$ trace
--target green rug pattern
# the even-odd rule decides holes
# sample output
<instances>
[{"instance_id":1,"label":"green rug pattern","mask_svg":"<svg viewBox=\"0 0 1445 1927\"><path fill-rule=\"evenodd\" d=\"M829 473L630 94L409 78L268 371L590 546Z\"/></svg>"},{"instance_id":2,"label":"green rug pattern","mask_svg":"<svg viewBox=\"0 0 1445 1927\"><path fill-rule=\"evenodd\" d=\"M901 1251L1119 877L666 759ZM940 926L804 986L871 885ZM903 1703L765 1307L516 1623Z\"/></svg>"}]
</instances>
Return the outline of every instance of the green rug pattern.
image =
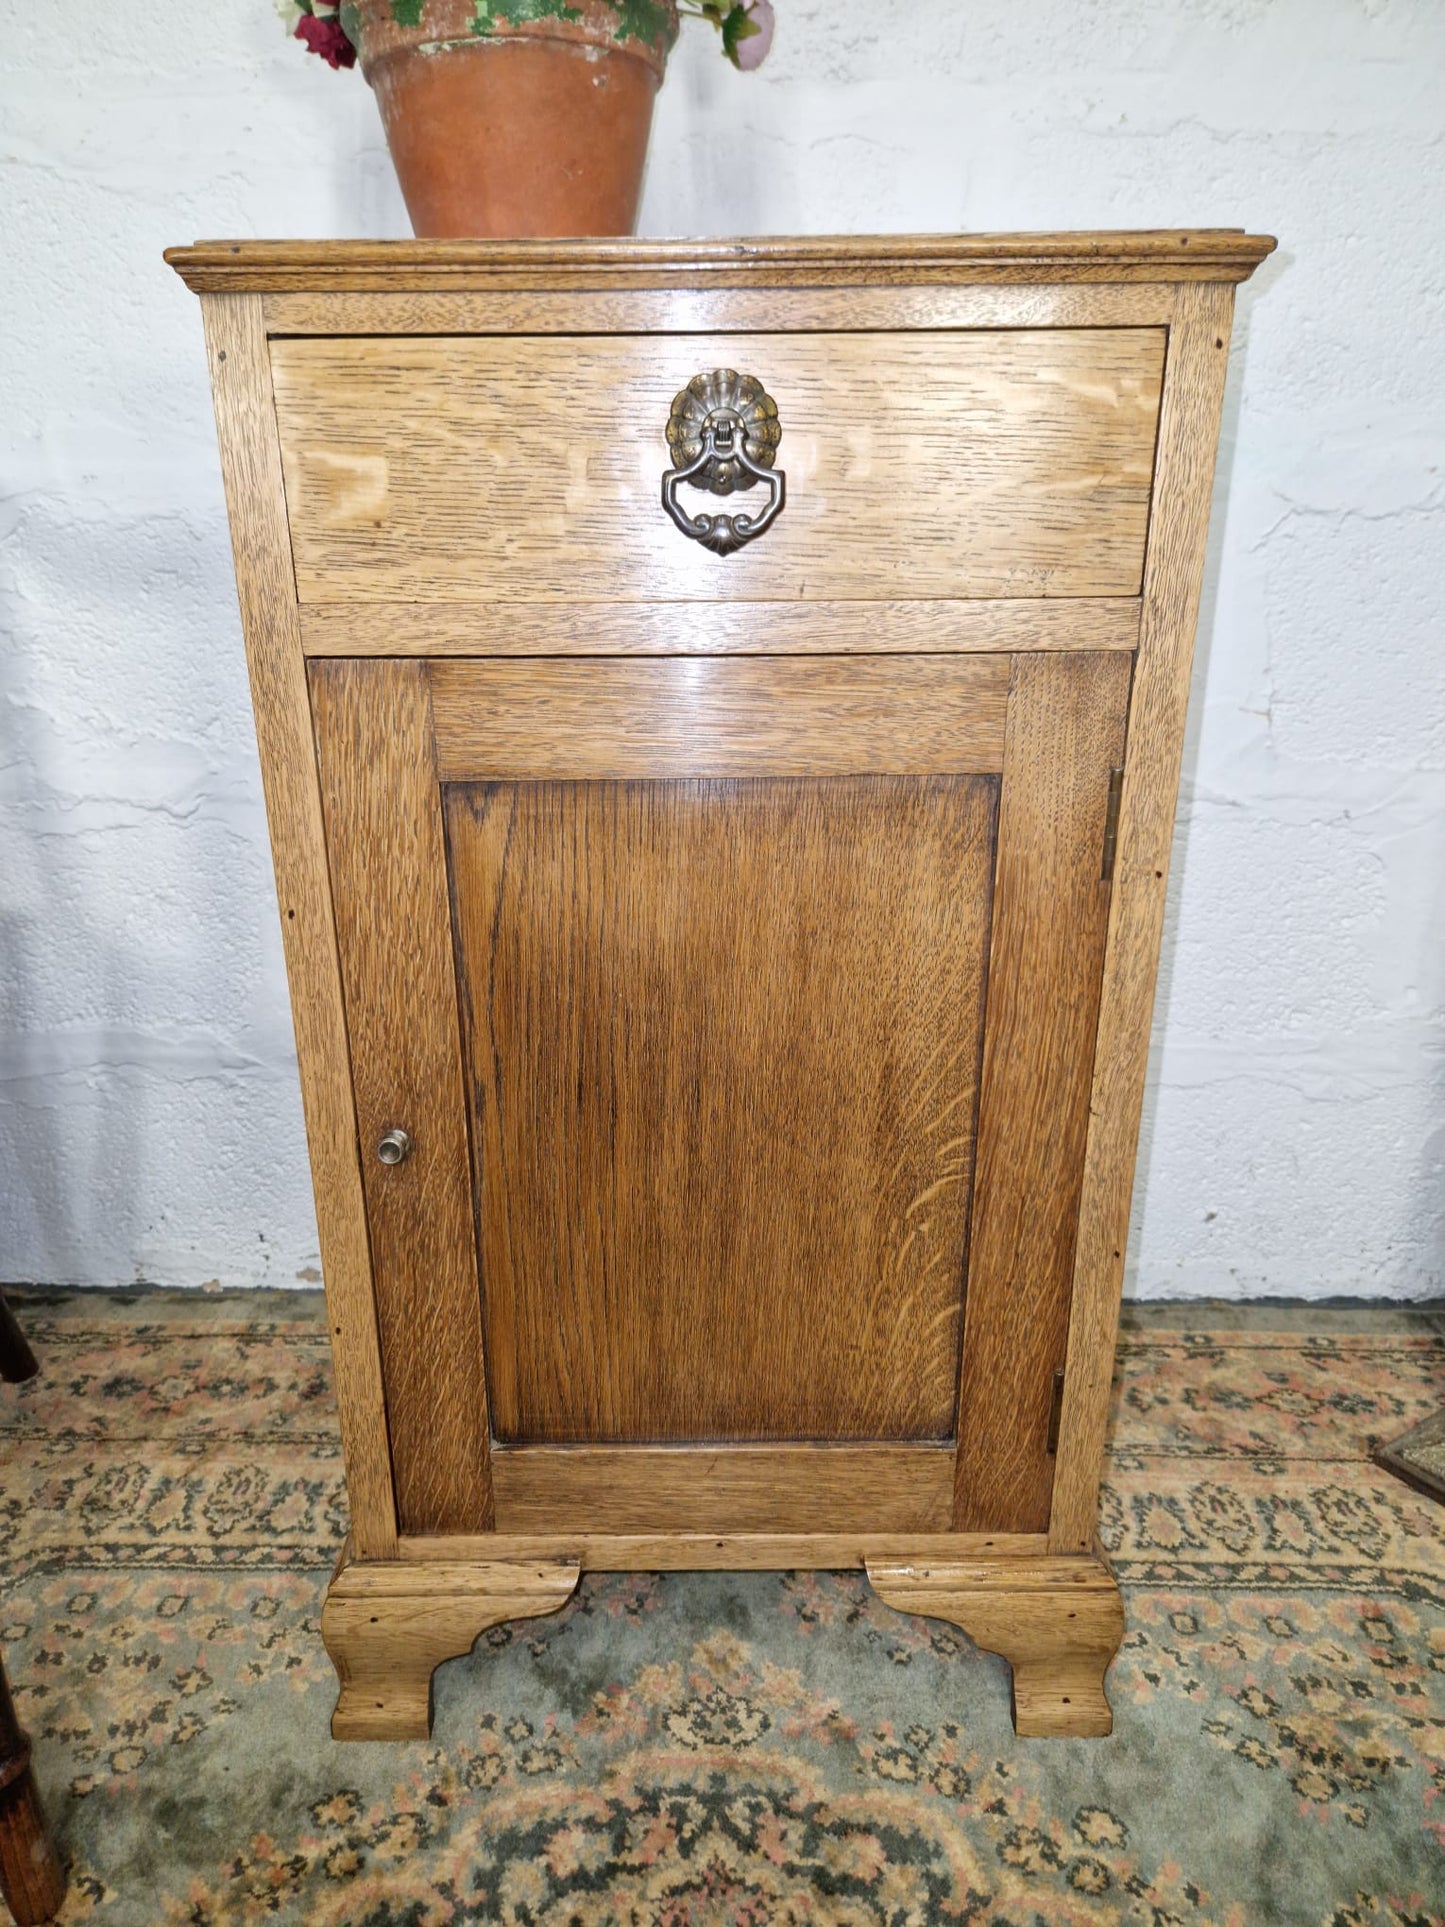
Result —
<instances>
[{"instance_id":1,"label":"green rug pattern","mask_svg":"<svg viewBox=\"0 0 1445 1927\"><path fill-rule=\"evenodd\" d=\"M0 1638L73 1885L62 1919L142 1927L293 1921L321 1927L823 1927L1140 1922L1152 1927L1420 1927L1445 1920L1445 1512L1369 1463L1371 1447L1429 1414L1445 1386L1445 1341L1433 1321L1319 1315L1313 1333L1228 1317L1209 1330L1147 1322L1123 1340L1104 1533L1126 1594L1128 1633L1110 1678L1116 1736L1103 1742L1019 1742L1009 1727L1007 1669L949 1628L883 1608L858 1574L609 1576L590 1579L560 1615L496 1630L438 1673L435 1738L411 1745L336 1745L326 1733L335 1683L318 1635L319 1604L346 1522L324 1323L315 1294L215 1298L137 1293L16 1298L45 1376L0 1393Z\"/></svg>"}]
</instances>

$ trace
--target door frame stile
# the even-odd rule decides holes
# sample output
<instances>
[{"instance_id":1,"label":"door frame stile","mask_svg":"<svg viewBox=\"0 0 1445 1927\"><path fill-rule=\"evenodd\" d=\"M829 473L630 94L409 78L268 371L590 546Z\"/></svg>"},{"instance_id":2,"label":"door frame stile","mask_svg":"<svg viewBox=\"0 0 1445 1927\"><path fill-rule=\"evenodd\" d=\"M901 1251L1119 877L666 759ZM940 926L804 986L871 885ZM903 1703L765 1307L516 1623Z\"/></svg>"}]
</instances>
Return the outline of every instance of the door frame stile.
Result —
<instances>
[{"instance_id":1,"label":"door frame stile","mask_svg":"<svg viewBox=\"0 0 1445 1927\"><path fill-rule=\"evenodd\" d=\"M1100 861L1111 770L1122 754L1132 662L1128 654L1061 653L1012 657L998 830L958 1399L954 1529L1044 1530L1048 1523L1054 1465L1050 1457L1052 1378L1066 1348L1079 1182L1106 932L1107 894Z\"/></svg>"},{"instance_id":2,"label":"door frame stile","mask_svg":"<svg viewBox=\"0 0 1445 1927\"><path fill-rule=\"evenodd\" d=\"M207 294L201 303L281 921L317 1217L354 1556L375 1561L399 1558L398 1531L350 1062L320 792L261 295Z\"/></svg>"},{"instance_id":3,"label":"door frame stile","mask_svg":"<svg viewBox=\"0 0 1445 1927\"><path fill-rule=\"evenodd\" d=\"M441 788L438 781L428 665L415 660L313 661L308 676L325 827L336 886L336 941L352 1054L350 1066L357 1120L369 1145L399 1123L415 1144L394 1167L367 1159L362 1186L370 1224L374 1299L390 1418L391 1463L398 1521L406 1531L470 1532L492 1528L490 1423L475 1235L473 1164L468 1126Z\"/></svg>"}]
</instances>

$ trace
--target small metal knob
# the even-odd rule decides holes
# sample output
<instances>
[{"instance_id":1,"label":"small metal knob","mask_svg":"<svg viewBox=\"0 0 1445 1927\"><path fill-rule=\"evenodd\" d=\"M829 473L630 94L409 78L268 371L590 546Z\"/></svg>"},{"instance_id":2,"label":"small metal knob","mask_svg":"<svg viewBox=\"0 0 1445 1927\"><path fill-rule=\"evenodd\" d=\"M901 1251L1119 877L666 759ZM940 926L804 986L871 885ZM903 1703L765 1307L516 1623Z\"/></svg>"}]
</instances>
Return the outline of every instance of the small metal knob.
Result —
<instances>
[{"instance_id":1,"label":"small metal knob","mask_svg":"<svg viewBox=\"0 0 1445 1927\"><path fill-rule=\"evenodd\" d=\"M409 1157L413 1148L412 1139L406 1131L400 1128L390 1128L381 1136L377 1148L377 1156L384 1165L397 1166Z\"/></svg>"}]
</instances>

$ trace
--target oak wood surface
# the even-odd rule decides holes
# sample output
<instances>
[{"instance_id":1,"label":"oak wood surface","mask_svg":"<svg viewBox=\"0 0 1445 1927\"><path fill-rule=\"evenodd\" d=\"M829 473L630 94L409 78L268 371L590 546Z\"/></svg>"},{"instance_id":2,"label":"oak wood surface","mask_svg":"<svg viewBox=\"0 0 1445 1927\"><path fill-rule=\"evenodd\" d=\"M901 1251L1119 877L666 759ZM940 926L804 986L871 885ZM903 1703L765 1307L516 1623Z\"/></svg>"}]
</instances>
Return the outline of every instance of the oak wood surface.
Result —
<instances>
[{"instance_id":1,"label":"oak wood surface","mask_svg":"<svg viewBox=\"0 0 1445 1927\"><path fill-rule=\"evenodd\" d=\"M629 1445L614 1447L498 1447L492 1456L497 1531L507 1533L584 1531L606 1533L645 1531L737 1533L946 1532L951 1527L955 1454L951 1445L862 1444L654 1448Z\"/></svg>"},{"instance_id":2,"label":"oak wood surface","mask_svg":"<svg viewBox=\"0 0 1445 1927\"><path fill-rule=\"evenodd\" d=\"M397 1529L369 1248L338 958L304 659L300 639L260 298L252 295L209 296L202 304L218 435L279 904L315 1199L352 1529L359 1556L394 1555Z\"/></svg>"},{"instance_id":3,"label":"oak wood surface","mask_svg":"<svg viewBox=\"0 0 1445 1927\"><path fill-rule=\"evenodd\" d=\"M994 786L983 778L865 778L455 785L447 793L447 816L480 1185L487 1344L497 1438L536 1442L943 1438L951 1432L992 856Z\"/></svg>"},{"instance_id":4,"label":"oak wood surface","mask_svg":"<svg viewBox=\"0 0 1445 1927\"><path fill-rule=\"evenodd\" d=\"M331 1584L322 1613L322 1637L339 1676L340 1692L330 1727L337 1740L399 1740L428 1738L432 1719L432 1675L438 1663L468 1653L482 1632L505 1621L549 1615L564 1606L577 1585L579 1569L575 1561L504 1562L486 1559L463 1567L452 1565L415 1566L396 1561L342 1565Z\"/></svg>"},{"instance_id":5,"label":"oak wood surface","mask_svg":"<svg viewBox=\"0 0 1445 1927\"><path fill-rule=\"evenodd\" d=\"M597 1533L573 1532L401 1538L401 1563L453 1563L457 1561L580 1561L582 1571L773 1570L862 1568L870 1558L890 1564L918 1560L997 1559L1038 1556L1047 1552L1047 1535L876 1533Z\"/></svg>"},{"instance_id":6,"label":"oak wood surface","mask_svg":"<svg viewBox=\"0 0 1445 1927\"><path fill-rule=\"evenodd\" d=\"M1138 642L1140 602L1129 598L1030 599L1013 600L687 604L407 603L313 604L301 610L302 641L308 656L555 656L1010 653L1020 651L1134 649Z\"/></svg>"},{"instance_id":7,"label":"oak wood surface","mask_svg":"<svg viewBox=\"0 0 1445 1927\"><path fill-rule=\"evenodd\" d=\"M1102 1558L1049 1558L1027 1553L934 1552L921 1537L866 1556L868 1578L881 1599L900 1610L950 1620L984 1648L1002 1654L1013 1667L1014 1720L1021 1737L1107 1734L1112 1722L1102 1683L1124 1628L1119 1592ZM427 1737L431 1720L431 1675L439 1662L467 1652L483 1630L504 1620L545 1615L567 1603L583 1568L579 1561L533 1556L530 1560L458 1557L341 1565L329 1589L322 1616L323 1635L342 1687L331 1729L337 1739L407 1739Z\"/></svg>"},{"instance_id":8,"label":"oak wood surface","mask_svg":"<svg viewBox=\"0 0 1445 1927\"><path fill-rule=\"evenodd\" d=\"M1119 1590L1102 1559L919 1560L896 1563L870 1558L867 1562L868 1581L881 1599L899 1610L947 1620L961 1627L979 1647L1002 1655L1012 1667L1014 1725L1020 1737L1103 1737L1112 1731L1112 1715L1104 1690L1105 1675L1124 1635L1124 1614Z\"/></svg>"},{"instance_id":9,"label":"oak wood surface","mask_svg":"<svg viewBox=\"0 0 1445 1927\"><path fill-rule=\"evenodd\" d=\"M1009 703L969 1270L959 1402L956 1525L961 1529L1044 1530L1048 1524L1053 1468L1048 1441L1053 1372L1064 1363L1078 1204L1108 903L1101 872L1110 769L1122 759L1131 663L1126 656L1061 655L1016 657Z\"/></svg>"},{"instance_id":10,"label":"oak wood surface","mask_svg":"<svg viewBox=\"0 0 1445 1927\"><path fill-rule=\"evenodd\" d=\"M311 684L366 1191L398 1516L406 1531L478 1531L492 1524L487 1418L468 1146L439 794L433 764L426 672L423 664L335 661L312 665ZM415 1145L405 1162L388 1168L375 1153L383 1132L402 1127Z\"/></svg>"},{"instance_id":11,"label":"oak wood surface","mask_svg":"<svg viewBox=\"0 0 1445 1927\"><path fill-rule=\"evenodd\" d=\"M903 334L275 339L271 353L298 589L301 602L562 598L679 601L1137 595L1140 587L1165 332L1136 328ZM671 400L696 373L729 366L757 375L780 408L788 504L766 535L730 557L714 556L678 532L659 502Z\"/></svg>"},{"instance_id":12,"label":"oak wood surface","mask_svg":"<svg viewBox=\"0 0 1445 1927\"><path fill-rule=\"evenodd\" d=\"M430 1667L502 1617L555 1609L583 1570L867 1564L886 1598L950 1618L1013 1662L1020 1731L1107 1731L1102 1675L1119 1633L1117 1592L1090 1548L1232 291L1274 243L1227 230L1146 234L671 243L206 244L168 256L205 298L207 332L301 1058L357 1546L328 1611L352 1705L337 1730L425 1732ZM871 1432L855 1446L499 1447L498 1532L472 1507L397 1535L363 1193L342 990L302 653L336 659L315 673L391 689L386 729L333 731L377 818L399 795L403 862L382 847L380 890L353 838L332 835L342 918L387 927L412 987L386 1048L433 1063L416 1088L453 1119L441 1211L413 1210L400 1240L426 1320L479 1309L455 1198L467 1166L446 904L439 783L458 753L447 808L536 815L527 866L493 849L486 873L524 909L511 933L626 1016L648 991L647 968L596 914L562 916L567 880L628 856L635 885L663 861L707 886L712 976L761 985L815 909L826 944L806 1020L841 1061L879 1055L849 944L879 977L884 940L957 971L944 923L915 930L893 913L882 857L905 789L915 799L901 869L950 847L945 796L997 833L997 893L988 930L990 858L950 911L970 944L992 942L986 1050L956 1038L960 984L929 981L912 1039L937 1031L938 1093L982 1084L979 1127L938 1142L950 1162L926 1229L964 1244L953 1198L977 1162L953 1518L1029 1531L872 1531L869 1507L933 1507L923 1468L947 1448L876 1441L881 1397L914 1397L916 1423L934 1427L946 1396L936 1359L960 1354L958 1301L937 1290L936 1314L868 1325L876 1306L824 1307L809 1344L853 1318L859 1341L842 1344ZM783 412L789 507L756 550L720 563L670 529L656 500L670 392L716 353L765 377ZM738 892L741 937L677 797L807 791L890 797L882 830L861 806L841 811L856 847L790 904L791 834L735 810L764 910ZM464 1334L442 1396L400 1404L401 1463L427 1440L452 1496L486 1472L487 1406L475 1335ZM1112 896L1086 864L1097 780L1134 644L1139 646ZM814 1224L839 1200L801 1184L807 1104L787 1132L772 1122L766 1178ZM645 1506L649 1490L711 1531L591 1529L585 1508ZM970 656L1012 655L1013 704L987 679L956 705L927 675ZM858 1509L837 1532L737 1530L721 1521L791 1522L807 1494ZM523 679L480 721L459 689L480 654ZM615 1123L584 1075L570 1087L576 1142L595 1152ZM1109 927L1092 1072L1080 1077L1101 902ZM500 950L478 922L465 972L494 988ZM418 721L433 683L448 720L440 767ZM889 766L890 742L942 745L939 769ZM853 1452L892 1455L887 1478L829 1479ZM642 670L592 705L570 672ZM1048 1381L1067 1362L1056 1461L1046 1451ZM579 1174L606 1203L597 1171L562 1158L548 1171L563 1202ZM639 1073L632 1034L612 1025L606 1071ZM572 840L538 815L548 790L571 797ZM747 1237L799 1235L748 1199ZM698 1131L754 1129L745 1111L707 1117L694 1087ZM354 375L359 354L383 379L328 397L324 380ZM673 1029L709 1070L718 1031ZM826 1474L788 1469L797 1450L840 1455ZM829 1090L806 1059L791 1070L815 1107ZM795 1309L841 1276L813 1263ZM672 1339L644 1327L634 1346L643 1366ZM864 946L863 894L881 914L877 951ZM405 1219L381 1197L379 1252ZM689 722L649 736L648 717L668 708ZM604 782L578 772L600 735ZM274 366L292 471L282 478ZM745 701L721 670L757 670ZM901 670L891 710L874 668ZM550 740L557 766L539 778L532 758ZM809 748L834 775L791 767ZM825 680L787 682L788 657ZM961 1000L980 997L970 959Z\"/></svg>"},{"instance_id":13,"label":"oak wood surface","mask_svg":"<svg viewBox=\"0 0 1445 1927\"><path fill-rule=\"evenodd\" d=\"M1232 288L1181 288L1179 320L1171 335L1141 633L1118 829L1107 960L1103 984L1077 1236L1071 1321L1050 1538L1060 1551L1086 1546L1094 1531L1106 1433L1118 1316L1194 645L1233 305Z\"/></svg>"},{"instance_id":14,"label":"oak wood surface","mask_svg":"<svg viewBox=\"0 0 1445 1927\"><path fill-rule=\"evenodd\" d=\"M376 289L405 290L606 285L760 286L895 285L988 281L1019 282L1245 280L1276 245L1272 239L1233 228L1046 233L785 237L716 240L458 241L329 242L208 240L166 250L165 258L196 292Z\"/></svg>"},{"instance_id":15,"label":"oak wood surface","mask_svg":"<svg viewBox=\"0 0 1445 1927\"><path fill-rule=\"evenodd\" d=\"M997 328L1164 326L1173 318L1175 289L1171 283L1082 283L1071 285L1021 284L756 288L597 288L471 292L326 292L264 295L265 324L270 335L675 334L879 331Z\"/></svg>"},{"instance_id":16,"label":"oak wood surface","mask_svg":"<svg viewBox=\"0 0 1445 1927\"><path fill-rule=\"evenodd\" d=\"M435 723L437 773L443 782L649 777L836 776L883 769L920 773L991 772L1001 769L1009 672L1004 656L964 656L952 658L680 658L621 661L438 661L427 666Z\"/></svg>"}]
</instances>

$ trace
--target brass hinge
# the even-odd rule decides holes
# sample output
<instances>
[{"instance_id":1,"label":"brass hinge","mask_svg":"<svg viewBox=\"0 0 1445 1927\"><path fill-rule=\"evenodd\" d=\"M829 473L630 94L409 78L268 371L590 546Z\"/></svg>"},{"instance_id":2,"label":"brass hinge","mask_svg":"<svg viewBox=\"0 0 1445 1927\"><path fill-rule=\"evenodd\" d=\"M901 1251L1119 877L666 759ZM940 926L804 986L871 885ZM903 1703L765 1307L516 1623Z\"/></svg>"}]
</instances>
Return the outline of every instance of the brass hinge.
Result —
<instances>
[{"instance_id":1,"label":"brass hinge","mask_svg":"<svg viewBox=\"0 0 1445 1927\"><path fill-rule=\"evenodd\" d=\"M1122 766L1110 768L1104 832L1101 880L1111 882L1114 874L1124 771Z\"/></svg>"},{"instance_id":2,"label":"brass hinge","mask_svg":"<svg viewBox=\"0 0 1445 1927\"><path fill-rule=\"evenodd\" d=\"M1052 1389L1046 1451L1049 1456L1056 1455L1058 1447L1063 1399L1065 1372L1061 1366L1054 1371L1052 1381Z\"/></svg>"}]
</instances>

